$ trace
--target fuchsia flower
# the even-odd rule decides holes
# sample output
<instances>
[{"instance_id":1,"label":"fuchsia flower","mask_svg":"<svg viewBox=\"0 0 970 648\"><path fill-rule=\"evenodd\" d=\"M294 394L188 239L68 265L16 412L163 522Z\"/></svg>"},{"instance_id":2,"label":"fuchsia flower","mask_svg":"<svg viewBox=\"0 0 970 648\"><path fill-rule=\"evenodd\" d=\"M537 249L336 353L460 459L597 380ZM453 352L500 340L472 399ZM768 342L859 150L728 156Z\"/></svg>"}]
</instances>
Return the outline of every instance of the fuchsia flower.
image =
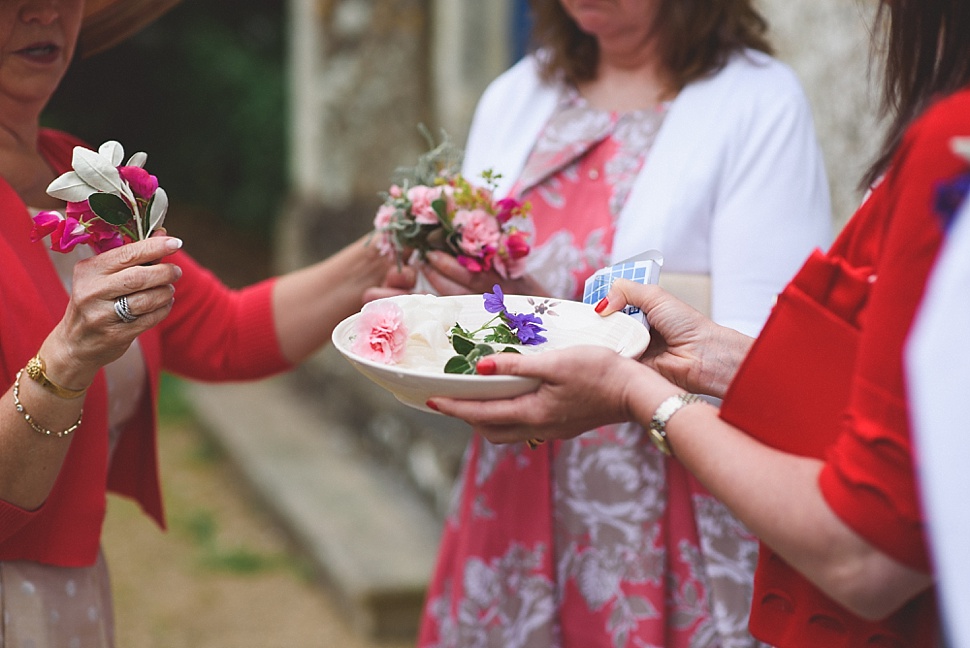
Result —
<instances>
[{"instance_id":1,"label":"fuchsia flower","mask_svg":"<svg viewBox=\"0 0 970 648\"><path fill-rule=\"evenodd\" d=\"M57 228L62 219L61 215L55 211L42 211L32 218L33 224L30 235L31 242L38 242L48 235L53 233Z\"/></svg>"},{"instance_id":2,"label":"fuchsia flower","mask_svg":"<svg viewBox=\"0 0 970 648\"><path fill-rule=\"evenodd\" d=\"M99 219L95 219L84 224L92 238L87 242L99 253L122 246L127 242L121 234L110 225Z\"/></svg>"},{"instance_id":3,"label":"fuchsia flower","mask_svg":"<svg viewBox=\"0 0 970 648\"><path fill-rule=\"evenodd\" d=\"M137 166L121 166L117 168L121 177L129 186L136 197L147 201L152 198L159 186L156 176L152 175L142 168Z\"/></svg>"},{"instance_id":4,"label":"fuchsia flower","mask_svg":"<svg viewBox=\"0 0 970 648\"><path fill-rule=\"evenodd\" d=\"M531 250L528 238L525 232L517 230L507 235L504 240L504 246L509 258L513 260L519 260L525 258Z\"/></svg>"},{"instance_id":5,"label":"fuchsia flower","mask_svg":"<svg viewBox=\"0 0 970 648\"><path fill-rule=\"evenodd\" d=\"M77 245L87 243L92 240L92 235L84 223L72 216L64 217L56 211L42 211L33 217L33 224L30 235L31 242L37 242L49 235L51 236L51 249L58 252L71 252Z\"/></svg>"},{"instance_id":6,"label":"fuchsia flower","mask_svg":"<svg viewBox=\"0 0 970 648\"><path fill-rule=\"evenodd\" d=\"M508 277L519 277L525 273L527 262L526 258L531 250L528 239L528 235L524 232L519 230L514 230L507 234L503 234L499 250L492 261L496 270L500 275Z\"/></svg>"},{"instance_id":7,"label":"fuchsia flower","mask_svg":"<svg viewBox=\"0 0 970 648\"><path fill-rule=\"evenodd\" d=\"M388 364L396 364L404 354L408 333L407 329L403 322L403 312L400 307L390 302L376 301L365 305L356 323L356 335L351 348L352 352L368 360Z\"/></svg>"},{"instance_id":8,"label":"fuchsia flower","mask_svg":"<svg viewBox=\"0 0 970 648\"><path fill-rule=\"evenodd\" d=\"M521 210L522 205L516 200L512 198L505 198L496 202L496 218L500 224L504 225L506 223Z\"/></svg>"},{"instance_id":9,"label":"fuchsia flower","mask_svg":"<svg viewBox=\"0 0 970 648\"><path fill-rule=\"evenodd\" d=\"M61 220L54 231L51 235L51 249L57 252L67 253L74 249L77 245L87 243L92 239L91 235L84 226L83 224L73 217L68 217Z\"/></svg>"},{"instance_id":10,"label":"fuchsia flower","mask_svg":"<svg viewBox=\"0 0 970 648\"><path fill-rule=\"evenodd\" d=\"M65 211L66 216L75 218L79 221L90 221L97 218L96 214L92 210L88 201L85 200L80 202L68 202Z\"/></svg>"},{"instance_id":11,"label":"fuchsia flower","mask_svg":"<svg viewBox=\"0 0 970 648\"><path fill-rule=\"evenodd\" d=\"M51 234L51 249L58 252L66 253L72 251L78 244L89 244L99 253L123 245L126 241L114 227L98 218L85 201L77 203L68 203L65 217L55 211L43 211L33 217L33 225L30 236L31 242L37 242Z\"/></svg>"}]
</instances>

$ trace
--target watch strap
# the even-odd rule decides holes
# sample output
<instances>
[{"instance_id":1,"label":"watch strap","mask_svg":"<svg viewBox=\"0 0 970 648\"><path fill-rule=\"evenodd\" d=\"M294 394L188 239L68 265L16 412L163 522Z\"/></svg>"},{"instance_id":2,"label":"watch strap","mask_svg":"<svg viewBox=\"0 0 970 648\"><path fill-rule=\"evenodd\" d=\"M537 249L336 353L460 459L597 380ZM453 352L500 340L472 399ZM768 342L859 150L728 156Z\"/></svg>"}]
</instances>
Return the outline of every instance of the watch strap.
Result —
<instances>
[{"instance_id":1,"label":"watch strap","mask_svg":"<svg viewBox=\"0 0 970 648\"><path fill-rule=\"evenodd\" d=\"M662 401L655 411L647 429L652 441L657 448L667 456L672 456L672 450L666 435L666 426L671 417L684 406L703 400L699 395L690 393L684 393L671 396Z\"/></svg>"}]
</instances>

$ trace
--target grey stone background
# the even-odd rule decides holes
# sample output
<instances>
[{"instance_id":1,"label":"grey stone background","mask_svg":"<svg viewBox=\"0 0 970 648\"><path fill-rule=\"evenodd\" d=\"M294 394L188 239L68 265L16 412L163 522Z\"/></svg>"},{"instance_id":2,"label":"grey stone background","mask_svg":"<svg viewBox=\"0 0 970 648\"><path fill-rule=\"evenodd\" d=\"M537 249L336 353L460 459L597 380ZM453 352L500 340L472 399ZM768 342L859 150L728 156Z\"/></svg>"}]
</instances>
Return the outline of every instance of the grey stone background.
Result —
<instances>
[{"instance_id":1,"label":"grey stone background","mask_svg":"<svg viewBox=\"0 0 970 648\"><path fill-rule=\"evenodd\" d=\"M761 0L760 4L771 26L778 57L791 65L801 79L812 105L820 142L824 153L833 199L833 218L837 227L841 226L857 207L862 195L858 188L859 180L880 143L881 121L878 117L880 68L870 69L870 32L878 3L872 0L816 0L797 2L790 0Z\"/></svg>"}]
</instances>

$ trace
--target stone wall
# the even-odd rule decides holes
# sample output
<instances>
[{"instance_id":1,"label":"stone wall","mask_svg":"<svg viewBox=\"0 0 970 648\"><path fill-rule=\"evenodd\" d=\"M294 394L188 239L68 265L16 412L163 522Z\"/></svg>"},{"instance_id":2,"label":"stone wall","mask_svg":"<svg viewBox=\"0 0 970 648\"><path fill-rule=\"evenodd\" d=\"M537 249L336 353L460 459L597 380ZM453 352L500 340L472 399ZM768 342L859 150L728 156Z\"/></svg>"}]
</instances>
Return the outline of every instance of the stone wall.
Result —
<instances>
[{"instance_id":1,"label":"stone wall","mask_svg":"<svg viewBox=\"0 0 970 648\"><path fill-rule=\"evenodd\" d=\"M280 270L287 270L324 257L369 230L379 191L399 164L418 155L424 145L416 124L429 122L432 106L429 97L430 80L428 74L429 0L289 0L290 70L290 161L291 195L280 219L276 260Z\"/></svg>"},{"instance_id":2,"label":"stone wall","mask_svg":"<svg viewBox=\"0 0 970 648\"><path fill-rule=\"evenodd\" d=\"M450 58L432 67L429 54L451 41L443 35L433 36L432 21L437 18L438 30L455 27L455 17L461 22L460 5L445 15L433 0L289 0L291 124L290 161L292 192L279 220L275 256L276 269L283 272L322 259L370 230L381 190L385 190L396 167L414 161L426 147L417 126L424 123L435 132L439 126L431 89L433 85L478 78ZM468 433L461 424L407 408L361 376L331 348L327 348L292 374L293 389L302 389L308 402L321 409L321 419L339 422L339 427L356 431L354 441L377 456L389 470L400 472L427 500L435 511L443 511Z\"/></svg>"},{"instance_id":3,"label":"stone wall","mask_svg":"<svg viewBox=\"0 0 970 648\"><path fill-rule=\"evenodd\" d=\"M858 183L880 142L881 120L877 119L880 72L876 68L870 73L870 33L877 4L874 0L816 0L796 2L789 0L760 0L761 8L770 23L778 56L792 66L802 81L813 107L817 130L824 154L832 192L835 224L839 227L853 213L861 198Z\"/></svg>"}]
</instances>

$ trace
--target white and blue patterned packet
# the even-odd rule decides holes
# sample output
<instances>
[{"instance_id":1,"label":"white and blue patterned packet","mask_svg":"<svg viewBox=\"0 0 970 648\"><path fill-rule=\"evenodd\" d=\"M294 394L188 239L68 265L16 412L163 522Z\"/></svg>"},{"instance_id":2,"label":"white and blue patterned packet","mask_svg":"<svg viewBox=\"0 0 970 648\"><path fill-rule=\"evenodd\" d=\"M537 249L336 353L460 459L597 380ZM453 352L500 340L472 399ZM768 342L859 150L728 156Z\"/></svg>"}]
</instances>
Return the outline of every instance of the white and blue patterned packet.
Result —
<instances>
[{"instance_id":1,"label":"white and blue patterned packet","mask_svg":"<svg viewBox=\"0 0 970 648\"><path fill-rule=\"evenodd\" d=\"M643 284L658 284L663 260L662 254L656 250L648 250L611 266L603 268L597 271L586 280L584 287L583 302L592 305L598 303L602 298L606 297L613 282L621 278ZM647 326L644 315L639 307L629 305L621 311L628 314Z\"/></svg>"}]
</instances>

